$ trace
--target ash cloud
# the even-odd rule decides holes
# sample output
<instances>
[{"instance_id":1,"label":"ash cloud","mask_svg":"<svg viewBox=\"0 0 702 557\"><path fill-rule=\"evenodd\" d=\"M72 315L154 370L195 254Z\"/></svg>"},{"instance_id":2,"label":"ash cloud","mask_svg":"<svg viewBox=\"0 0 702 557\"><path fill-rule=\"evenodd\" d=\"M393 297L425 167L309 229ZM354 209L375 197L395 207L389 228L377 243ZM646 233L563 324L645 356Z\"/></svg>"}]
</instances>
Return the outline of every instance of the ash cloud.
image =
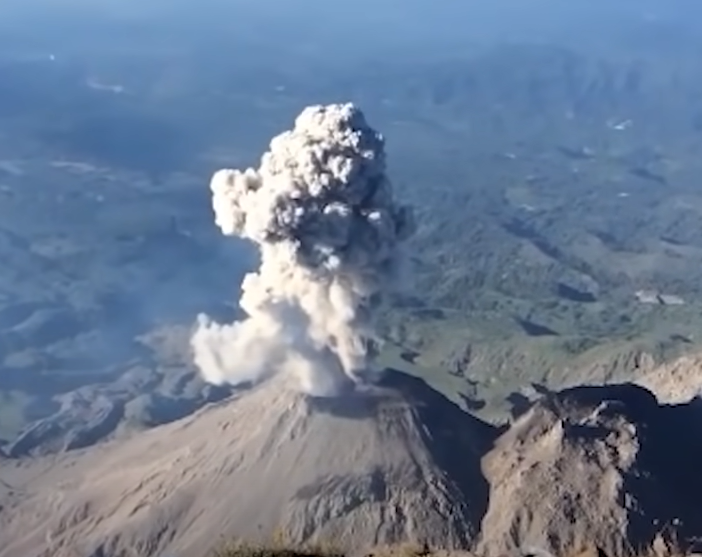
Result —
<instances>
[{"instance_id":1,"label":"ash cloud","mask_svg":"<svg viewBox=\"0 0 702 557\"><path fill-rule=\"evenodd\" d=\"M361 380L368 370L368 348L373 339L373 316L387 292L405 282L407 276L402 244L414 231L412 208L396 203L387 173L383 136L369 126L362 111L351 103L306 107L296 119L293 129L273 138L257 169L216 171L210 185L216 224L225 235L248 239L257 245L261 258L260 268L244 277L239 305L247 317L231 324L219 324L201 314L191 340L195 362L205 379L213 384L259 382L279 372L294 376L303 392L317 396L330 396Z\"/></svg>"}]
</instances>

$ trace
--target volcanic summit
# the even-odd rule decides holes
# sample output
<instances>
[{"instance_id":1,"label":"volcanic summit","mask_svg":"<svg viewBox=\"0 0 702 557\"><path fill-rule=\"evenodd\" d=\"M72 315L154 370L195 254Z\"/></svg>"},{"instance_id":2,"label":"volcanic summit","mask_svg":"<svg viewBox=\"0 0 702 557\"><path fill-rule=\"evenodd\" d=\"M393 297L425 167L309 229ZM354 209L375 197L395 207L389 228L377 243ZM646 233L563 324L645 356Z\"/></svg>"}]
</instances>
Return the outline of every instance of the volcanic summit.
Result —
<instances>
[{"instance_id":1,"label":"volcanic summit","mask_svg":"<svg viewBox=\"0 0 702 557\"><path fill-rule=\"evenodd\" d=\"M28 469L19 467L10 474L17 497L0 515L1 557L92 555L164 554L201 557L221 538L268 539L278 531L293 542L332 542L338 547L358 548L360 540L369 546L409 540L445 547L465 547L477 533L489 490L479 468L479 460L492 438L492 428L469 416L417 379L391 373L382 383L338 398L314 398L289 387L290 377L279 376L225 402L211 406L182 421L151 430L127 440L95 447L89 451L64 454L45 477L40 473L49 462L38 460Z\"/></svg>"}]
</instances>

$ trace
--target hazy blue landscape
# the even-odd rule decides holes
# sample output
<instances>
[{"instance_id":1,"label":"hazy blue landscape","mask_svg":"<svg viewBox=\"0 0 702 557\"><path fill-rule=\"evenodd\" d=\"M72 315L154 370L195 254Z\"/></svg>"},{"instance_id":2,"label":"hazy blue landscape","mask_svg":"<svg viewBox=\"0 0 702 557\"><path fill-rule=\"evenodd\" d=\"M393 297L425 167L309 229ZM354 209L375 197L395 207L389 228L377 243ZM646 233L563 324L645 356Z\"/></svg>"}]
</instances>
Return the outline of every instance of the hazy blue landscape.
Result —
<instances>
[{"instance_id":1,"label":"hazy blue landscape","mask_svg":"<svg viewBox=\"0 0 702 557\"><path fill-rule=\"evenodd\" d=\"M105 2L10 0L0 8L0 449L14 456L73 448L184 416L230 390L205 384L195 373L186 342L198 312L230 317L236 313L240 278L256 264L252 246L223 238L213 224L208 183L216 168L256 165L270 138L286 128L307 104L354 101L385 136L397 195L417 206L419 229L411 244L416 292L397 300L383 321L384 346L377 363L422 375L467 406L496 421L508 420L506 396L532 382L556 386L578 381L599 382L636 375L644 360L659 363L697 348L702 327L702 5L691 0L499 1L486 5L450 0L360 0L354 3L203 0Z\"/></svg>"}]
</instances>

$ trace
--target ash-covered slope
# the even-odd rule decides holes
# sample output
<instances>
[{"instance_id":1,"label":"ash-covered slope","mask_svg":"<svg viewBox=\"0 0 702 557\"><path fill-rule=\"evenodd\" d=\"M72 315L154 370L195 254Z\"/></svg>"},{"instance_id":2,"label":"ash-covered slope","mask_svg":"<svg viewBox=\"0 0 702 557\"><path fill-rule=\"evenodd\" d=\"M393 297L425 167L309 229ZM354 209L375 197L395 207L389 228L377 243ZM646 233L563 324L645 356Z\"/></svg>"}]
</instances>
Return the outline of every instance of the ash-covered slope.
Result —
<instances>
[{"instance_id":1,"label":"ash-covered slope","mask_svg":"<svg viewBox=\"0 0 702 557\"><path fill-rule=\"evenodd\" d=\"M18 495L0 511L0 557L99 555L161 555L165 552L182 557L200 557L221 539L236 536L257 539L282 531L292 542L315 541L356 548L405 540L425 541L442 546L465 546L474 536L485 509L488 487L479 469L479 458L492 441L493 429L466 414L418 380L402 375L391 375L385 385L337 398L315 399L288 389L283 375L232 399L205 409L190 418L149 431L131 439L64 456L49 470L49 460L38 460L3 473Z\"/></svg>"},{"instance_id":2,"label":"ash-covered slope","mask_svg":"<svg viewBox=\"0 0 702 557\"><path fill-rule=\"evenodd\" d=\"M490 484L490 505L482 523L481 554L492 556L511 552L517 548L528 551L547 550L554 555L573 554L594 544L611 554L622 555L636 554L637 548L648 547L658 534L673 533L685 545L702 536L702 476L699 472L702 461L702 408L699 400L675 406L661 406L652 393L639 386L623 385L577 387L548 395L525 413L503 434L483 460L483 470Z\"/></svg>"},{"instance_id":3,"label":"ash-covered slope","mask_svg":"<svg viewBox=\"0 0 702 557\"><path fill-rule=\"evenodd\" d=\"M673 361L655 368L636 381L640 385L647 388L653 392L659 401L670 404L690 401L696 397L702 397L702 354L698 353L685 355Z\"/></svg>"}]
</instances>

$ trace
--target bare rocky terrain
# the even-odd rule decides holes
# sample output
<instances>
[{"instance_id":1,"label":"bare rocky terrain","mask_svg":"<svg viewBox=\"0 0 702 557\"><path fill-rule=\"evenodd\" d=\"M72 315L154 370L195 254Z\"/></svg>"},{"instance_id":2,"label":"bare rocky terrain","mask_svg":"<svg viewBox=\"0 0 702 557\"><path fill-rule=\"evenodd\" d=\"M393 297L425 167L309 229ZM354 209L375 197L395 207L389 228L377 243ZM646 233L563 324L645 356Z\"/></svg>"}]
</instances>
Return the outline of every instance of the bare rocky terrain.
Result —
<instances>
[{"instance_id":1,"label":"bare rocky terrain","mask_svg":"<svg viewBox=\"0 0 702 557\"><path fill-rule=\"evenodd\" d=\"M487 485L479 470L479 458L491 441L492 428L469 416L415 379L398 376L389 385L335 399L310 399L288 388L281 378L200 411L189 418L86 451L70 452L58 458L23 460L2 469L11 491L0 514L1 557L96 555L160 554L197 555L219 539L236 536L264 540L280 529L291 542L326 542L350 549L362 543L383 544L408 539L464 548L476 537L487 498Z\"/></svg>"},{"instance_id":2,"label":"bare rocky terrain","mask_svg":"<svg viewBox=\"0 0 702 557\"><path fill-rule=\"evenodd\" d=\"M479 554L500 555L528 547L545 549L553 555L565 555L593 544L610 555L626 555L636 548L649 548L661 532L673 533L681 540L696 540L702 530L702 515L698 503L702 490L697 464L702 456L702 403L701 399L670 406L659 404L654 394L637 385L621 385L576 387L545 396L516 421L497 441L494 448L483 460L483 469L491 484L490 507L482 522L484 536Z\"/></svg>"},{"instance_id":3,"label":"bare rocky terrain","mask_svg":"<svg viewBox=\"0 0 702 557\"><path fill-rule=\"evenodd\" d=\"M474 550L483 555L504 555L536 548L554 555L571 554L595 545L614 555L632 555L662 534L685 547L693 547L702 529L699 501L702 491L697 465L702 457L702 407L699 399L672 405L661 404L649 390L630 384L571 388L557 393L546 392L509 427L497 428L470 416L420 380L400 373L389 373L381 386L369 387L332 399L313 399L297 393L280 377L207 407L189 417L86 450L75 450L56 456L4 461L0 532L2 557L97 555L125 556L170 554L198 557L228 539L267 540L281 534L292 544L318 543L353 551L391 543L413 542L436 547Z\"/></svg>"}]
</instances>

